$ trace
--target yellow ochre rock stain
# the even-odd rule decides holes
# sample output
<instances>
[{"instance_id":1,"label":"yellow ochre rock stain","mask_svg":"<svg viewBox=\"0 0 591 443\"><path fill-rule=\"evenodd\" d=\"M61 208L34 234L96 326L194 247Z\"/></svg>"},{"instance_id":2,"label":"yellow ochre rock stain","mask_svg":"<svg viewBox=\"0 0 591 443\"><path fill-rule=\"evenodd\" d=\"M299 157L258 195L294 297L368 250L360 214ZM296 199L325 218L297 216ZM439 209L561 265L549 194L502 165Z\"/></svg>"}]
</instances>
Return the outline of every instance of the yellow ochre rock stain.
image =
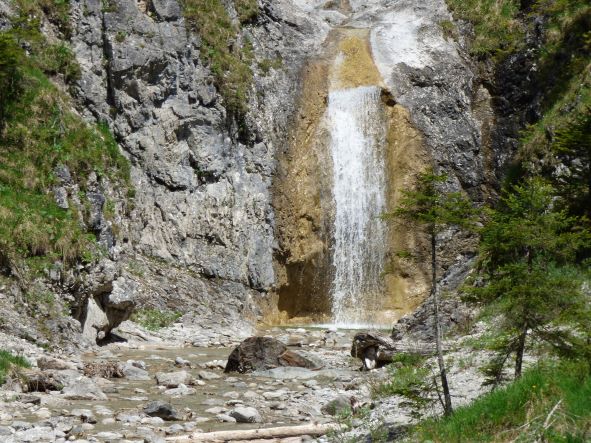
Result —
<instances>
[{"instance_id":1,"label":"yellow ochre rock stain","mask_svg":"<svg viewBox=\"0 0 591 443\"><path fill-rule=\"evenodd\" d=\"M340 41L338 45L338 52L334 62L331 80L331 89L334 90L353 88L364 86L383 86L383 81L376 65L372 57L367 30L347 30L346 34Z\"/></svg>"}]
</instances>

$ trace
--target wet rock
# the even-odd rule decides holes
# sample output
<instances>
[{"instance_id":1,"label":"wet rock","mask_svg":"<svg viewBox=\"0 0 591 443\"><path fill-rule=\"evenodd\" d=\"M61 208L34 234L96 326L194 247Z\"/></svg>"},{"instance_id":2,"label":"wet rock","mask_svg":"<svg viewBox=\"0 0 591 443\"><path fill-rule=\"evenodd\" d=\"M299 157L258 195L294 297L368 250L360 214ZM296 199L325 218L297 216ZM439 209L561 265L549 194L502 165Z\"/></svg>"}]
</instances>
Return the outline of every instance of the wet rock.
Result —
<instances>
[{"instance_id":1,"label":"wet rock","mask_svg":"<svg viewBox=\"0 0 591 443\"><path fill-rule=\"evenodd\" d=\"M175 366L180 367L191 367L191 362L180 357L176 357L175 360Z\"/></svg>"},{"instance_id":2,"label":"wet rock","mask_svg":"<svg viewBox=\"0 0 591 443\"><path fill-rule=\"evenodd\" d=\"M223 414L219 414L215 417L221 422L225 422L234 423L238 421L233 417L229 415Z\"/></svg>"},{"instance_id":3,"label":"wet rock","mask_svg":"<svg viewBox=\"0 0 591 443\"><path fill-rule=\"evenodd\" d=\"M232 417L235 418L238 423L258 423L262 422L262 418L256 408L250 407L237 407L228 414Z\"/></svg>"},{"instance_id":4,"label":"wet rock","mask_svg":"<svg viewBox=\"0 0 591 443\"><path fill-rule=\"evenodd\" d=\"M117 414L115 418L116 420L117 421L125 423L137 423L141 422L142 417L134 413L124 412L120 412L122 413Z\"/></svg>"},{"instance_id":5,"label":"wet rock","mask_svg":"<svg viewBox=\"0 0 591 443\"><path fill-rule=\"evenodd\" d=\"M182 432L185 432L185 427L179 424L174 424L176 425L173 425L164 429L166 435L173 435L178 434Z\"/></svg>"},{"instance_id":6,"label":"wet rock","mask_svg":"<svg viewBox=\"0 0 591 443\"><path fill-rule=\"evenodd\" d=\"M150 374L146 370L136 366L128 362L123 365L121 369L124 377L130 380L141 381L146 381L151 379Z\"/></svg>"},{"instance_id":7,"label":"wet rock","mask_svg":"<svg viewBox=\"0 0 591 443\"><path fill-rule=\"evenodd\" d=\"M169 389L163 392L166 395L177 397L189 395L192 395L196 393L196 391L194 388L190 388L183 384L180 384L177 388Z\"/></svg>"},{"instance_id":8,"label":"wet rock","mask_svg":"<svg viewBox=\"0 0 591 443\"><path fill-rule=\"evenodd\" d=\"M107 397L103 391L90 379L82 378L82 379L69 386L64 387L62 391L63 397L70 400L107 400Z\"/></svg>"},{"instance_id":9,"label":"wet rock","mask_svg":"<svg viewBox=\"0 0 591 443\"><path fill-rule=\"evenodd\" d=\"M171 404L161 401L154 401L147 404L144 408L144 413L152 417L158 417L168 421L175 420L180 420L179 413L174 408Z\"/></svg>"},{"instance_id":10,"label":"wet rock","mask_svg":"<svg viewBox=\"0 0 591 443\"><path fill-rule=\"evenodd\" d=\"M19 402L26 404L29 404L38 405L41 403L41 399L42 398L37 395L24 394L20 394L16 397Z\"/></svg>"},{"instance_id":11,"label":"wet rock","mask_svg":"<svg viewBox=\"0 0 591 443\"><path fill-rule=\"evenodd\" d=\"M318 369L318 365L296 352L288 350L286 346L278 340L268 337L250 337L242 342L239 346L235 348L229 357L224 372L238 372L243 373L269 369L284 366L289 366L302 367L310 369Z\"/></svg>"},{"instance_id":12,"label":"wet rock","mask_svg":"<svg viewBox=\"0 0 591 443\"><path fill-rule=\"evenodd\" d=\"M160 372L156 374L156 380L158 385L165 386L168 388L175 388L182 384L190 384L191 380L191 376L188 372L184 371L180 371L168 373Z\"/></svg>"},{"instance_id":13,"label":"wet rock","mask_svg":"<svg viewBox=\"0 0 591 443\"><path fill-rule=\"evenodd\" d=\"M219 379L222 377L221 376L212 372L204 371L199 371L198 375L201 379L206 380L212 380Z\"/></svg>"},{"instance_id":14,"label":"wet rock","mask_svg":"<svg viewBox=\"0 0 591 443\"><path fill-rule=\"evenodd\" d=\"M225 411L225 409L221 407L216 406L205 410L206 413L214 414L215 415L220 414Z\"/></svg>"}]
</instances>

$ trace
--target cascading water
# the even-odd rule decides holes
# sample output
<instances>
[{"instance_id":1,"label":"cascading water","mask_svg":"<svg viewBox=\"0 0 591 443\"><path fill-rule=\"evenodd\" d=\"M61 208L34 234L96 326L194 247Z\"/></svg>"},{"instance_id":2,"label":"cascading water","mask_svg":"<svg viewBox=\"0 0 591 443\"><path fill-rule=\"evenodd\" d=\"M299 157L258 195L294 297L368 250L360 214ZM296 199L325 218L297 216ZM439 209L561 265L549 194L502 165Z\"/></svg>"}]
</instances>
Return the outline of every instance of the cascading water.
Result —
<instances>
[{"instance_id":1,"label":"cascading water","mask_svg":"<svg viewBox=\"0 0 591 443\"><path fill-rule=\"evenodd\" d=\"M350 327L373 324L372 317L380 308L384 293L382 278L387 244L387 236L385 224L380 218L386 207L385 189L386 185L384 160L385 124L380 95L381 91L378 86L364 86L338 90L329 93L327 116L330 134L330 148L333 165L333 190L335 213L333 232L334 240L332 255L334 274L331 290L333 320L336 325Z\"/></svg>"}]
</instances>

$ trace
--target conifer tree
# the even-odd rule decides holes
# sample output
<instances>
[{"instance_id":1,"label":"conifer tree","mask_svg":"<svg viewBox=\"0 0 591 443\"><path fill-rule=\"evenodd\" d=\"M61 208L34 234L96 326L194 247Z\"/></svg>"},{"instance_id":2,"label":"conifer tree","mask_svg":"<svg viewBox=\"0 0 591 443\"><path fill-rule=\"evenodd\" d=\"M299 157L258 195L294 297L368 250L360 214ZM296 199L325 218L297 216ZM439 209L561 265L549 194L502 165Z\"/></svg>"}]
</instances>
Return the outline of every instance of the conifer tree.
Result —
<instances>
[{"instance_id":1,"label":"conifer tree","mask_svg":"<svg viewBox=\"0 0 591 443\"><path fill-rule=\"evenodd\" d=\"M584 230L581 218L570 216L563 210L557 209L553 187L539 178L533 178L516 187L501 199L500 209L491 211L489 221L483 231L481 243L481 267L484 285L469 289L469 296L478 301L488 303L498 315L496 350L498 355L487 369L495 384L500 381L504 366L511 355L515 355L514 375L517 379L522 373L524 353L529 341L534 339L546 341L562 352L575 352L575 347L584 343L589 330L589 309L582 290L582 269L576 265L576 253L589 244L589 233Z\"/></svg>"},{"instance_id":2,"label":"conifer tree","mask_svg":"<svg viewBox=\"0 0 591 443\"><path fill-rule=\"evenodd\" d=\"M430 295L433 305L437 358L444 401L444 413L449 416L453 411L451 397L443 355L441 322L439 309L439 294L437 270L438 269L437 250L438 234L444 230L452 226L471 229L475 227L477 214L470 200L460 192L445 193L441 186L447 181L447 174L436 175L431 169L420 175L416 189L412 191L404 191L400 202L392 212L385 215L386 219L411 222L422 227L428 235L430 243L431 287Z\"/></svg>"}]
</instances>

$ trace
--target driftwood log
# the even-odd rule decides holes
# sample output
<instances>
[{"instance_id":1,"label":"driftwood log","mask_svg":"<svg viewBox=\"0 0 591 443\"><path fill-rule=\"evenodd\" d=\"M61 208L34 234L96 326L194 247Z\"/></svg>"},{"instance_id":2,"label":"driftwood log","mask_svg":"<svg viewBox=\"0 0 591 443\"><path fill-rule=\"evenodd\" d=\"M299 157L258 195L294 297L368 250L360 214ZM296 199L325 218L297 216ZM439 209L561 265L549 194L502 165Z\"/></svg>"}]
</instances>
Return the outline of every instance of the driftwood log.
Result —
<instances>
[{"instance_id":1,"label":"driftwood log","mask_svg":"<svg viewBox=\"0 0 591 443\"><path fill-rule=\"evenodd\" d=\"M327 424L311 424L299 426L288 426L269 428L245 430L238 430L222 431L203 433L195 433L189 436L177 437L170 437L166 440L181 443L206 442L220 442L243 441L254 440L275 439L300 436L308 435L309 436L319 436L327 434L328 432L340 429L342 425L332 423Z\"/></svg>"},{"instance_id":2,"label":"driftwood log","mask_svg":"<svg viewBox=\"0 0 591 443\"><path fill-rule=\"evenodd\" d=\"M373 332L359 332L354 337L352 342L351 355L362 360L363 364L363 370L369 370L381 367L392 362L395 355L402 352L419 354L424 355L431 355L435 353L435 348L433 344L424 343L402 344L393 340L389 337L380 335Z\"/></svg>"}]
</instances>

